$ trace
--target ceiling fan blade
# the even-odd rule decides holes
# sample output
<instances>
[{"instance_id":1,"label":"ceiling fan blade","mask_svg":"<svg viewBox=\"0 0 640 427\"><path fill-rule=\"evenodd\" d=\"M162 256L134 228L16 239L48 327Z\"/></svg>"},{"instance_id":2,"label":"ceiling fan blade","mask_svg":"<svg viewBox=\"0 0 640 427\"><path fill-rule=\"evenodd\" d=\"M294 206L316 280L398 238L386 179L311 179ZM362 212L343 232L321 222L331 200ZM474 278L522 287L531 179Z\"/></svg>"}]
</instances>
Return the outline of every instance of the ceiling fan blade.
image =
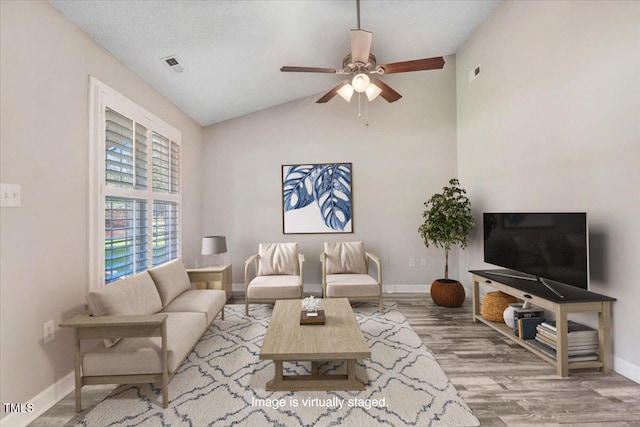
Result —
<instances>
[{"instance_id":1,"label":"ceiling fan blade","mask_svg":"<svg viewBox=\"0 0 640 427\"><path fill-rule=\"evenodd\" d=\"M432 57L434 58L429 58L407 61L393 63L380 65L379 67L383 69L385 74L400 73L405 72L429 70L436 69L440 69L444 67L445 62L443 57Z\"/></svg>"},{"instance_id":2,"label":"ceiling fan blade","mask_svg":"<svg viewBox=\"0 0 640 427\"><path fill-rule=\"evenodd\" d=\"M375 78L370 81L382 90L380 94L384 99L390 103L394 102L403 97L397 92L380 80Z\"/></svg>"},{"instance_id":3,"label":"ceiling fan blade","mask_svg":"<svg viewBox=\"0 0 640 427\"><path fill-rule=\"evenodd\" d=\"M332 68L305 67L292 66L284 66L279 70L282 72L300 72L323 73L336 73L337 71L336 69Z\"/></svg>"},{"instance_id":4,"label":"ceiling fan blade","mask_svg":"<svg viewBox=\"0 0 640 427\"><path fill-rule=\"evenodd\" d=\"M333 88L319 99L316 103L325 103L327 102L334 97L343 86L349 83L348 79L343 81Z\"/></svg>"},{"instance_id":5,"label":"ceiling fan blade","mask_svg":"<svg viewBox=\"0 0 640 427\"><path fill-rule=\"evenodd\" d=\"M368 62L372 38L372 33L368 31L357 29L359 30L351 30L351 54L353 62L360 62L365 64Z\"/></svg>"}]
</instances>

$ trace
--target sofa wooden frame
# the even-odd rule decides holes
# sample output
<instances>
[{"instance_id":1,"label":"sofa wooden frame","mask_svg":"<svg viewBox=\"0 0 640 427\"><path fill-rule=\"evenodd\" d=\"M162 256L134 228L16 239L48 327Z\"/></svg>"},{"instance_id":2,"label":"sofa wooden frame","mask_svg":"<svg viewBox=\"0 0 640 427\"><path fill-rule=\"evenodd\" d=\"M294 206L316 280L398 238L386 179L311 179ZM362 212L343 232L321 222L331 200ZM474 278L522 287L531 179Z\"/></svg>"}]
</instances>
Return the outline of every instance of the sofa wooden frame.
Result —
<instances>
[{"instance_id":1,"label":"sofa wooden frame","mask_svg":"<svg viewBox=\"0 0 640 427\"><path fill-rule=\"evenodd\" d=\"M69 327L74 329L75 398L75 412L81 412L81 390L84 385L109 384L127 384L150 383L161 384L162 392L163 408L168 408L168 384L183 363L196 346L202 336L196 341L191 349L180 362L174 372L169 372L168 363L167 336L167 319L169 315L165 313L158 313L147 315L125 315L92 317L88 312L73 317L61 323L59 327ZM139 338L141 337L161 337L161 372L150 374L85 376L82 373L82 362L81 341L92 339ZM220 312L222 321L224 319L224 306Z\"/></svg>"}]
</instances>

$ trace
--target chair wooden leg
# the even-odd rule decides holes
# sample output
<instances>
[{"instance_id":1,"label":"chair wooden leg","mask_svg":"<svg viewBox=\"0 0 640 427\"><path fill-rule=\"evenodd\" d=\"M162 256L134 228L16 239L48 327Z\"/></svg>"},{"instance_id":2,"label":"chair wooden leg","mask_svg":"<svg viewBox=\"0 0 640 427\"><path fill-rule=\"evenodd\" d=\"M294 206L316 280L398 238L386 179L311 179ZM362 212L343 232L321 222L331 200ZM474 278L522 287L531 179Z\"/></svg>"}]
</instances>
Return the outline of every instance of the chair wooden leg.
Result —
<instances>
[{"instance_id":1,"label":"chair wooden leg","mask_svg":"<svg viewBox=\"0 0 640 427\"><path fill-rule=\"evenodd\" d=\"M75 390L75 412L78 413L82 411L81 396L81 386L76 385Z\"/></svg>"},{"instance_id":2,"label":"chair wooden leg","mask_svg":"<svg viewBox=\"0 0 640 427\"><path fill-rule=\"evenodd\" d=\"M163 397L163 407L164 409L168 408L168 400L169 402L168 395L168 383L167 385L163 385L163 391L162 389Z\"/></svg>"},{"instance_id":3,"label":"chair wooden leg","mask_svg":"<svg viewBox=\"0 0 640 427\"><path fill-rule=\"evenodd\" d=\"M81 398L82 381L81 370L81 353L79 332L79 328L74 328L74 353L75 375L75 409L76 413L80 413L82 409Z\"/></svg>"},{"instance_id":4,"label":"chair wooden leg","mask_svg":"<svg viewBox=\"0 0 640 427\"><path fill-rule=\"evenodd\" d=\"M169 381L168 364L168 355L167 332L167 327L166 321L162 323L162 352L161 356L162 364L162 380L163 402L163 408L167 409L169 400L168 395L168 385Z\"/></svg>"},{"instance_id":5,"label":"chair wooden leg","mask_svg":"<svg viewBox=\"0 0 640 427\"><path fill-rule=\"evenodd\" d=\"M248 312L248 300L245 299L245 314L247 317L249 313Z\"/></svg>"}]
</instances>

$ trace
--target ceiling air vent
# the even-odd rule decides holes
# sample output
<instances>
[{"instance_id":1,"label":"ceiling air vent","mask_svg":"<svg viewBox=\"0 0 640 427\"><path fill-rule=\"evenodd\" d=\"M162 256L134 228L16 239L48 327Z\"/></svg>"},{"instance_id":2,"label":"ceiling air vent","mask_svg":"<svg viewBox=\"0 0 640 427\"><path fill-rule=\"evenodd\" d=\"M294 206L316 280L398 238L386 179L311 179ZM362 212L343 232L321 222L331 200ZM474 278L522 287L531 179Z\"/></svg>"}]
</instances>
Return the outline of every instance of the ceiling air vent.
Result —
<instances>
[{"instance_id":1,"label":"ceiling air vent","mask_svg":"<svg viewBox=\"0 0 640 427\"><path fill-rule=\"evenodd\" d=\"M171 71L173 73L181 73L185 71L185 68L181 65L179 60L177 56L173 55L165 58L162 58L162 60L168 67Z\"/></svg>"}]
</instances>

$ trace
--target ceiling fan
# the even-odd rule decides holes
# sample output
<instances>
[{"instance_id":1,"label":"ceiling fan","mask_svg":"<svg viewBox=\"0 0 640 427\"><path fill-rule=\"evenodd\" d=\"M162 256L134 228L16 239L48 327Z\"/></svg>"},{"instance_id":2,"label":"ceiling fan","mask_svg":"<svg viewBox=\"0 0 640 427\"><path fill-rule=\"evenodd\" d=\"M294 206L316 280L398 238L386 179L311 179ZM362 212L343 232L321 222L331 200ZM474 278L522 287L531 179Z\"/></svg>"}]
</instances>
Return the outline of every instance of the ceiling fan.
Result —
<instances>
[{"instance_id":1,"label":"ceiling fan","mask_svg":"<svg viewBox=\"0 0 640 427\"><path fill-rule=\"evenodd\" d=\"M373 33L360 29L360 0L356 0L357 6L357 13L358 29L351 29L351 52L344 57L341 69L331 68L305 67L295 66L284 66L279 70L286 72L332 73L354 76L351 80L347 79L342 81L319 99L316 103L326 103L337 94L349 102L354 92L365 93L369 102L380 96L390 103L396 101L403 96L379 79L373 76L389 74L437 69L443 68L445 62L443 57L437 57L413 60L377 65L375 56L369 52Z\"/></svg>"}]
</instances>

